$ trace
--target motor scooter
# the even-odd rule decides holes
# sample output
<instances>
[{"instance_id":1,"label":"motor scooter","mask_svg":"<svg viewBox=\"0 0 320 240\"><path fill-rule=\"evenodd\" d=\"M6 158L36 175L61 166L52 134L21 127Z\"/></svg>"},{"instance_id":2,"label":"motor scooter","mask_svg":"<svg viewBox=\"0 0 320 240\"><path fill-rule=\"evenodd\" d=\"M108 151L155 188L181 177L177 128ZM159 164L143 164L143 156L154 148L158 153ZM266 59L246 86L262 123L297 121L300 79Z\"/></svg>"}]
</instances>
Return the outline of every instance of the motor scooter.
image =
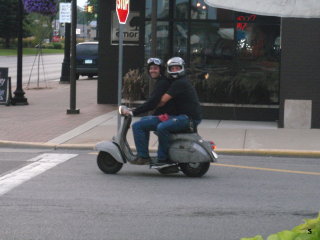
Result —
<instances>
[{"instance_id":1,"label":"motor scooter","mask_svg":"<svg viewBox=\"0 0 320 240\"><path fill-rule=\"evenodd\" d=\"M194 132L180 133L175 133L171 134L171 138L169 150L169 157L170 163L160 166L150 166L150 168L154 168L162 174L178 173L181 170L187 177L201 177L208 171L211 162L216 162L218 157L214 150L215 150L215 142L203 140L195 130ZM95 149L99 151L97 159L97 165L101 171L107 174L114 174L121 170L121 169L125 163L130 163L137 157L131 150L126 138L128 130L130 127L132 120L132 115L123 115L123 110L128 108L124 106L119 106L119 113L124 117L118 130L117 135L112 138L112 141L104 141L97 144Z\"/></svg>"}]
</instances>

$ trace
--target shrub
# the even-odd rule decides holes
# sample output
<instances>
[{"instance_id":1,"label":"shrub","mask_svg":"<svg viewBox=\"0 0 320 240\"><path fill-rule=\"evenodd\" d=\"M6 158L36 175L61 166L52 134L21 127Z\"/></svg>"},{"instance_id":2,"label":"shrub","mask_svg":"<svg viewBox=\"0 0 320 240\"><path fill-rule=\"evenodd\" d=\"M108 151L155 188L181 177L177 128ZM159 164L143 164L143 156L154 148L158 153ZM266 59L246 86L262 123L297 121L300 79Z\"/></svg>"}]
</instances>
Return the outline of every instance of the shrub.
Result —
<instances>
[{"instance_id":1,"label":"shrub","mask_svg":"<svg viewBox=\"0 0 320 240\"><path fill-rule=\"evenodd\" d=\"M122 94L123 98L129 102L129 106L133 101L138 100L144 99L147 97L148 93L148 89L149 83L148 85L149 80L148 75L138 69L131 69L124 75L123 80L123 87Z\"/></svg>"},{"instance_id":2,"label":"shrub","mask_svg":"<svg viewBox=\"0 0 320 240\"><path fill-rule=\"evenodd\" d=\"M318 217L314 219L306 219L304 223L295 227L291 230L286 230L279 232L275 234L271 234L267 239L268 240L319 240L320 238L320 212L318 216ZM263 240L263 237L260 235L258 235L252 238L241 238L241 240Z\"/></svg>"}]
</instances>

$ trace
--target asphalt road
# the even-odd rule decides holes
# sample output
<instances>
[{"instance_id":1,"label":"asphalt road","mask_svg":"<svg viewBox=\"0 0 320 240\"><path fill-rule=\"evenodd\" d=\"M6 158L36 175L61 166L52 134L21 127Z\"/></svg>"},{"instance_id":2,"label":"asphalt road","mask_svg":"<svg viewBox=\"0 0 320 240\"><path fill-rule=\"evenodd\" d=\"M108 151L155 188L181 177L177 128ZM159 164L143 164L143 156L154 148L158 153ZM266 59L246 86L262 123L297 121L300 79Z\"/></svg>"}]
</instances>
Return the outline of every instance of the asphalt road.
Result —
<instances>
[{"instance_id":1,"label":"asphalt road","mask_svg":"<svg viewBox=\"0 0 320 240\"><path fill-rule=\"evenodd\" d=\"M60 81L62 64L63 60L63 54L43 54L41 58L37 56L32 56L28 55L23 57L23 66L22 64L23 69L22 76L23 74L22 80L25 85L29 83L29 87L44 87L46 82L53 81ZM17 56L0 56L0 67L9 67L9 76L11 76L12 82L13 87L16 85L17 71ZM38 74L38 69L39 71L39 77Z\"/></svg>"},{"instance_id":2,"label":"asphalt road","mask_svg":"<svg viewBox=\"0 0 320 240\"><path fill-rule=\"evenodd\" d=\"M319 194L319 186L320 170L319 159L307 158L250 157L240 156L220 156L219 162L210 168L209 172L202 178L188 178L181 174L166 176L144 166L127 165L116 175L105 175L96 167L96 153L84 151L54 151L31 149L0 149L0 239L44 239L49 240L68 239L109 239L151 240L156 239L184 240L207 239L224 239L231 240L261 234L265 237L272 233L292 228L301 223L304 218L315 218L320 209Z\"/></svg>"}]
</instances>

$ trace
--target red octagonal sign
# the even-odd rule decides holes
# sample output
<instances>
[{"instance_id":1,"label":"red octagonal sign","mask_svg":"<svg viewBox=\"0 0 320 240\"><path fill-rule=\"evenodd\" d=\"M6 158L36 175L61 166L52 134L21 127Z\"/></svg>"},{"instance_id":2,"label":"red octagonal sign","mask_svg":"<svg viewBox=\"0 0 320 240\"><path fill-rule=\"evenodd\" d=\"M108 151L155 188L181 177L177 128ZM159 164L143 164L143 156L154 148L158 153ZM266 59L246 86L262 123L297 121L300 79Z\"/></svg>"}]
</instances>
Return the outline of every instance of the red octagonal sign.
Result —
<instances>
[{"instance_id":1,"label":"red octagonal sign","mask_svg":"<svg viewBox=\"0 0 320 240\"><path fill-rule=\"evenodd\" d=\"M118 18L120 24L125 24L127 20L129 14L129 10L130 0L116 0L116 10Z\"/></svg>"}]
</instances>

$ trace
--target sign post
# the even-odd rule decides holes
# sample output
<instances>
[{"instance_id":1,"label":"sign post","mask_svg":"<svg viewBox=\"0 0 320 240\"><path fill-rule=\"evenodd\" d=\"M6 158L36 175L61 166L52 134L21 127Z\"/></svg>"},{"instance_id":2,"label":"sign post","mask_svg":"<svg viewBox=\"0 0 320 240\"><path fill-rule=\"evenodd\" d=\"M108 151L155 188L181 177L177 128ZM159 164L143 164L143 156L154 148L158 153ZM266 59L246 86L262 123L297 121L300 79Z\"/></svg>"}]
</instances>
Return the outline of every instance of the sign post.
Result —
<instances>
[{"instance_id":1,"label":"sign post","mask_svg":"<svg viewBox=\"0 0 320 240\"><path fill-rule=\"evenodd\" d=\"M123 28L126 23L129 13L130 4L130 0L116 0L116 10L119 22L119 54L118 75L118 108L121 104L121 99L122 79L123 59L123 37L124 39L123 32ZM119 131L121 121L119 112L117 121L118 125L117 127Z\"/></svg>"}]
</instances>

